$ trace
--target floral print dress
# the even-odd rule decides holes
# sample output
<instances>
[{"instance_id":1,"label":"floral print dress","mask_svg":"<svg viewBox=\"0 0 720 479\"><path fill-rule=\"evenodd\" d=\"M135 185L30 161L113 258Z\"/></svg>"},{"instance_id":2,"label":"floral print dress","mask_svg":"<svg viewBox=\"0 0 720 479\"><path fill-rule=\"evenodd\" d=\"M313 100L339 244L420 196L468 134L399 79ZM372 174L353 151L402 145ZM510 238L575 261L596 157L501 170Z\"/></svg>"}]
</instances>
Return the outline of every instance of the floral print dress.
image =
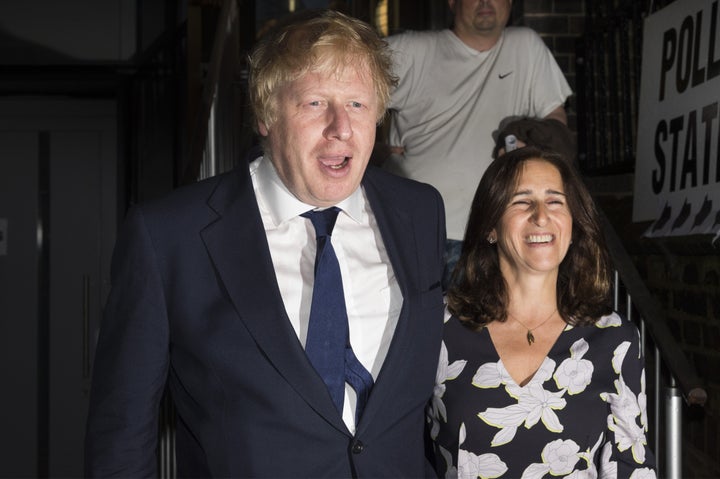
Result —
<instances>
[{"instance_id":1,"label":"floral print dress","mask_svg":"<svg viewBox=\"0 0 720 479\"><path fill-rule=\"evenodd\" d=\"M486 328L475 333L454 317L447 317L434 395L428 414L436 452L436 466L441 477L479 478L623 478L644 479L655 478L654 459L646 441L647 422L644 366L641 355L637 327L613 313L600 319L594 326L566 327L533 377L523 386L517 385L506 371L494 347Z\"/></svg>"}]
</instances>

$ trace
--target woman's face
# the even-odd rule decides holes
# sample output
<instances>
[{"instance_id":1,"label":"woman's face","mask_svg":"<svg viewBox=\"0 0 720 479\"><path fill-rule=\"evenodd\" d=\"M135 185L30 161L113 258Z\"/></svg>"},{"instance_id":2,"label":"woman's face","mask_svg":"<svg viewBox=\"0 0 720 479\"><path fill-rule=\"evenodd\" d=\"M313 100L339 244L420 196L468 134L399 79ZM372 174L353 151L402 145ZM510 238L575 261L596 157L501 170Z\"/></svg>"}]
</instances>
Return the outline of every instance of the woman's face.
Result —
<instances>
[{"instance_id":1,"label":"woman's face","mask_svg":"<svg viewBox=\"0 0 720 479\"><path fill-rule=\"evenodd\" d=\"M531 159L523 163L516 189L513 193L498 224L490 235L496 237L501 270L506 278L524 275L557 275L559 267L567 252L571 242L572 228L572 218L568 205L560 172L551 163L537 159Z\"/></svg>"}]
</instances>

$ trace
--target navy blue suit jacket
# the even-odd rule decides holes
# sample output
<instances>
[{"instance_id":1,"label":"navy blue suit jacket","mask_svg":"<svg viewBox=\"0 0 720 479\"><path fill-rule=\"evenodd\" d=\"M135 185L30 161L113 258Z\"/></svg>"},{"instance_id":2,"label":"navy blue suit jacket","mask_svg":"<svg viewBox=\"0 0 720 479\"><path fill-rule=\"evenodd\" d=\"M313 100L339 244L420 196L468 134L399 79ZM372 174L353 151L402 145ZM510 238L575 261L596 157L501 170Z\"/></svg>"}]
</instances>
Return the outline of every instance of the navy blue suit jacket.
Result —
<instances>
[{"instance_id":1,"label":"navy blue suit jacket","mask_svg":"<svg viewBox=\"0 0 720 479\"><path fill-rule=\"evenodd\" d=\"M112 285L97 345L86 439L86 471L89 476L155 476L159 402L167 383L177 411L177 475L203 477L421 477L429 474L424 451L424 409L432 392L441 339L443 305L440 285L445 235L443 203L434 188L368 167L362 183L377 221L403 296L404 302L392 343L354 437L347 430L322 381L309 362L284 309L249 175L244 168L177 190L167 198L131 210L117 243L113 260Z\"/></svg>"}]
</instances>

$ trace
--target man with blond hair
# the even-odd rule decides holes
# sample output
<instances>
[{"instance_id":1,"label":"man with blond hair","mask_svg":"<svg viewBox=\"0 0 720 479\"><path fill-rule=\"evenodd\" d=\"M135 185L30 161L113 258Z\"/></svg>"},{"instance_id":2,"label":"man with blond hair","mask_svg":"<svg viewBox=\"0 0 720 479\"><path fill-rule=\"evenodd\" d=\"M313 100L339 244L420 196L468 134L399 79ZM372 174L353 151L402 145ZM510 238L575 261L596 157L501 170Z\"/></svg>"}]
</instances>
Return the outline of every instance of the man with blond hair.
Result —
<instances>
[{"instance_id":1,"label":"man with blond hair","mask_svg":"<svg viewBox=\"0 0 720 479\"><path fill-rule=\"evenodd\" d=\"M87 475L141 477L155 475L159 401L167 385L177 413L177 471L182 477L423 477L430 471L424 445L424 408L432 393L441 337L443 305L440 283L445 226L442 201L436 189L368 167L377 123L382 119L393 81L386 45L367 24L333 11L303 15L264 36L251 56L250 95L263 150L262 156L234 171L182 189L161 200L137 207L130 213L114 254L112 291L107 304L95 360L86 446Z\"/></svg>"}]
</instances>

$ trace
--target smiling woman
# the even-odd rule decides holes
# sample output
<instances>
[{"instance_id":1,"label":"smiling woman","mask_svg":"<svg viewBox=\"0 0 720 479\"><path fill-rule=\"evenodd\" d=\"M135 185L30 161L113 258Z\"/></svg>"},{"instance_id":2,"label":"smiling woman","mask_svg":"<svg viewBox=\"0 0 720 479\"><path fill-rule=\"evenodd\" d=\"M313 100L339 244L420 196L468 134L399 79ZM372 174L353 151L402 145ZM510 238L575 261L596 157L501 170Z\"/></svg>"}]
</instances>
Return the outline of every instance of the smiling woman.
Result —
<instances>
[{"instance_id":1,"label":"smiling woman","mask_svg":"<svg viewBox=\"0 0 720 479\"><path fill-rule=\"evenodd\" d=\"M646 425L644 367L640 353L637 328L610 309L610 271L608 258L593 201L572 165L561 156L525 146L501 156L490 165L476 190L461 254L448 295L448 309L434 399L428 412L441 476L452 470L460 477L540 477L566 474L613 477L655 477L652 454L645 446Z\"/></svg>"},{"instance_id":2,"label":"smiling woman","mask_svg":"<svg viewBox=\"0 0 720 479\"><path fill-rule=\"evenodd\" d=\"M548 279L555 283L559 267L569 248L572 231L572 216L566 201L563 183L560 173L552 164L545 161L529 160L524 163L519 175L517 187L498 224L490 234L496 237L501 270L506 281L521 281L523 277L521 270L526 270L529 274L547 271L551 273Z\"/></svg>"}]
</instances>

